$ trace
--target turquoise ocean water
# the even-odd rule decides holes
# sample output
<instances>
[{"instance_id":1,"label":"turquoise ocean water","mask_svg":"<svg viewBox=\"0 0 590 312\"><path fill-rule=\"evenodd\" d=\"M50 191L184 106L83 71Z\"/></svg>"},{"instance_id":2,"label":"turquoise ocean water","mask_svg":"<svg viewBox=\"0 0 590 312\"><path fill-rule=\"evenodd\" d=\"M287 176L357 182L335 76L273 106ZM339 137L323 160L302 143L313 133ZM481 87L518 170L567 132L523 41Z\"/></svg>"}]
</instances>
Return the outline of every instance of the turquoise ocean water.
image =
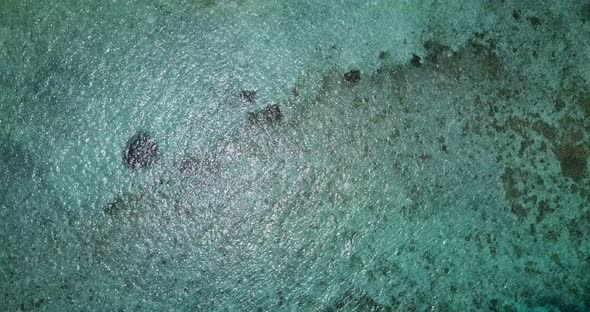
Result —
<instances>
[{"instance_id":1,"label":"turquoise ocean water","mask_svg":"<svg viewBox=\"0 0 590 312\"><path fill-rule=\"evenodd\" d=\"M334 0L146 0L142 1L0 0L0 311L589 311L590 299L590 1Z\"/></svg>"}]
</instances>

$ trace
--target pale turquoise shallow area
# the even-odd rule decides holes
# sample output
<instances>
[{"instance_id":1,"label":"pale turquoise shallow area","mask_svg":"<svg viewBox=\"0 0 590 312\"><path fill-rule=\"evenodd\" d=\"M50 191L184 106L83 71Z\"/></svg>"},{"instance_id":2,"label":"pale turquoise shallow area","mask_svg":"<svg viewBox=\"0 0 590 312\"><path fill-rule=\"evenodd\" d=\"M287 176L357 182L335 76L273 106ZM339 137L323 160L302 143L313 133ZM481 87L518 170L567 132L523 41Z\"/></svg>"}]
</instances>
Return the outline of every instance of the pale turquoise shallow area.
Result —
<instances>
[{"instance_id":1,"label":"pale turquoise shallow area","mask_svg":"<svg viewBox=\"0 0 590 312\"><path fill-rule=\"evenodd\" d=\"M589 311L590 301L590 1L369 1L337 0L266 1L262 0L32 1L6 0L0 2L0 311ZM156 142L158 154L147 167L131 169L122 160L129 140L138 132L146 133ZM269 107L278 107L282 117L269 117ZM251 102L242 91L256 92Z\"/></svg>"}]
</instances>

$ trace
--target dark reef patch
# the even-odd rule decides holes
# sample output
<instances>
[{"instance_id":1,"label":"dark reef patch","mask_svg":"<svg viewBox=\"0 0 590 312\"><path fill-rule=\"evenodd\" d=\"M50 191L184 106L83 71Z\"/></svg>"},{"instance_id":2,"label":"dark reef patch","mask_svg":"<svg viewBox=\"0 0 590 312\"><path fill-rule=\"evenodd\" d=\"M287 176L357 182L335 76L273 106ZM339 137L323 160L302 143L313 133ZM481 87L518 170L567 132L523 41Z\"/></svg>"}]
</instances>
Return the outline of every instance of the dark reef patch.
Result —
<instances>
[{"instance_id":1,"label":"dark reef patch","mask_svg":"<svg viewBox=\"0 0 590 312\"><path fill-rule=\"evenodd\" d=\"M413 54L410 62L412 66L419 67L421 64L421 59L418 55L414 54Z\"/></svg>"},{"instance_id":2,"label":"dark reef patch","mask_svg":"<svg viewBox=\"0 0 590 312\"><path fill-rule=\"evenodd\" d=\"M506 195L506 198L510 204L512 213L517 216L519 220L525 219L527 217L528 213L527 209L519 202L519 198L523 195L523 192L519 189L517 179L518 171L516 171L512 168L506 168L505 172L502 177L503 182Z\"/></svg>"},{"instance_id":3,"label":"dark reef patch","mask_svg":"<svg viewBox=\"0 0 590 312\"><path fill-rule=\"evenodd\" d=\"M538 207L537 223L541 222L546 216L554 211L554 210L551 206L546 200L541 200L543 201L539 202Z\"/></svg>"},{"instance_id":4,"label":"dark reef patch","mask_svg":"<svg viewBox=\"0 0 590 312\"><path fill-rule=\"evenodd\" d=\"M367 311L380 312L395 311L391 306L381 304L376 301L371 297L365 293L356 289L350 289L343 294L333 305L328 307L325 311Z\"/></svg>"},{"instance_id":5,"label":"dark reef patch","mask_svg":"<svg viewBox=\"0 0 590 312\"><path fill-rule=\"evenodd\" d=\"M361 74L360 70L356 69L352 69L344 74L344 80L348 83L352 85L356 85L361 79Z\"/></svg>"},{"instance_id":6,"label":"dark reef patch","mask_svg":"<svg viewBox=\"0 0 590 312\"><path fill-rule=\"evenodd\" d=\"M426 58L426 60L430 63L435 64L435 65L440 63L440 62L446 55L450 51L449 47L438 42L431 40L424 42L424 47L427 53Z\"/></svg>"},{"instance_id":7,"label":"dark reef patch","mask_svg":"<svg viewBox=\"0 0 590 312\"><path fill-rule=\"evenodd\" d=\"M528 18L529 22L531 26L535 29L542 25L542 21L539 17L533 16L529 17Z\"/></svg>"},{"instance_id":8,"label":"dark reef patch","mask_svg":"<svg viewBox=\"0 0 590 312\"><path fill-rule=\"evenodd\" d=\"M107 205L102 211L108 216L113 217L121 215L121 214L130 212L130 208L135 205L143 198L143 194L136 194L127 193L115 196Z\"/></svg>"},{"instance_id":9,"label":"dark reef patch","mask_svg":"<svg viewBox=\"0 0 590 312\"><path fill-rule=\"evenodd\" d=\"M559 146L555 149L555 153L560 163L562 172L563 175L568 177L577 182L584 178L587 174L587 167L586 169L588 154L588 150L582 145L576 145L567 144Z\"/></svg>"},{"instance_id":10,"label":"dark reef patch","mask_svg":"<svg viewBox=\"0 0 590 312\"><path fill-rule=\"evenodd\" d=\"M126 167L133 170L150 166L155 162L158 156L158 148L155 141L148 133L140 131L133 136L127 141L125 150L123 156L123 161Z\"/></svg>"},{"instance_id":11,"label":"dark reef patch","mask_svg":"<svg viewBox=\"0 0 590 312\"><path fill-rule=\"evenodd\" d=\"M515 20L519 20L521 18L521 14L520 10L514 9L512 12L512 16L514 19Z\"/></svg>"},{"instance_id":12,"label":"dark reef patch","mask_svg":"<svg viewBox=\"0 0 590 312\"><path fill-rule=\"evenodd\" d=\"M496 52L496 41L484 33L475 33L472 38L468 42L468 52L473 54L479 66L482 73L489 78L498 78L504 69L502 61Z\"/></svg>"},{"instance_id":13,"label":"dark reef patch","mask_svg":"<svg viewBox=\"0 0 590 312\"><path fill-rule=\"evenodd\" d=\"M257 92L254 90L242 90L239 95L242 102L242 103L247 104L251 104L255 102L257 96Z\"/></svg>"},{"instance_id":14,"label":"dark reef patch","mask_svg":"<svg viewBox=\"0 0 590 312\"><path fill-rule=\"evenodd\" d=\"M248 124L252 126L264 124L270 124L279 122L283 120L283 115L278 104L271 104L271 105L267 105L264 109L253 112L249 112L247 118L248 116Z\"/></svg>"},{"instance_id":15,"label":"dark reef patch","mask_svg":"<svg viewBox=\"0 0 590 312\"><path fill-rule=\"evenodd\" d=\"M485 33L474 33L468 41L465 47L453 52L448 46L435 40L427 40L423 45L426 52L424 59L423 65L430 64L438 69L459 75L464 75L472 77L476 79L490 79L495 80L499 78L504 71L504 65L496 51L497 48L495 40ZM467 72L465 68L471 68Z\"/></svg>"}]
</instances>

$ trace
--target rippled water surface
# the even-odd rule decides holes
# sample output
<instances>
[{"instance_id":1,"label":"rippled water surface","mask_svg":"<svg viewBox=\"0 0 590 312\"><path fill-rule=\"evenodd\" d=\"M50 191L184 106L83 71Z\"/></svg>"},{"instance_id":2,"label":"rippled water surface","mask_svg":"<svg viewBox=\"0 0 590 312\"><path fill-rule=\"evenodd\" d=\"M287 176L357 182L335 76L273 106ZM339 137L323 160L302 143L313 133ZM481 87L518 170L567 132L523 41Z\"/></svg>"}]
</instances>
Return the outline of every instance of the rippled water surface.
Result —
<instances>
[{"instance_id":1,"label":"rippled water surface","mask_svg":"<svg viewBox=\"0 0 590 312\"><path fill-rule=\"evenodd\" d=\"M282 1L259 0L35 1L5 0L0 2L0 310L13 311L589 311L590 303L590 47L590 1L541 1L328 0Z\"/></svg>"}]
</instances>

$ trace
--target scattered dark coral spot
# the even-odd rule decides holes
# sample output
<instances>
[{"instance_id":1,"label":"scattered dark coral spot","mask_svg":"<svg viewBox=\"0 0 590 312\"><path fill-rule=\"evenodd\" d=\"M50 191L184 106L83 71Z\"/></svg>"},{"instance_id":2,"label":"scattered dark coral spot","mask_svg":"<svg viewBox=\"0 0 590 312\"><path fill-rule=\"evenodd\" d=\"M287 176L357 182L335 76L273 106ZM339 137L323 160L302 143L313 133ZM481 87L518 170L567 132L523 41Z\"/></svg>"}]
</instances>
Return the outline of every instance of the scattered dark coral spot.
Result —
<instances>
[{"instance_id":1,"label":"scattered dark coral spot","mask_svg":"<svg viewBox=\"0 0 590 312\"><path fill-rule=\"evenodd\" d=\"M557 242L559 238L560 234L560 233L553 230L549 230L544 234L544 238L546 241Z\"/></svg>"},{"instance_id":2,"label":"scattered dark coral spot","mask_svg":"<svg viewBox=\"0 0 590 312\"><path fill-rule=\"evenodd\" d=\"M442 151L446 153L448 152L448 146L445 141L445 137L441 136L442 137L437 138L437 141L440 145L441 152Z\"/></svg>"},{"instance_id":3,"label":"scattered dark coral spot","mask_svg":"<svg viewBox=\"0 0 590 312\"><path fill-rule=\"evenodd\" d=\"M534 144L535 141L533 139L523 138L521 141L520 148L518 152L518 156L523 157L527 149Z\"/></svg>"},{"instance_id":4,"label":"scattered dark coral spot","mask_svg":"<svg viewBox=\"0 0 590 312\"><path fill-rule=\"evenodd\" d=\"M413 66L417 67L421 66L421 59L419 55L413 54L410 62Z\"/></svg>"},{"instance_id":5,"label":"scattered dark coral spot","mask_svg":"<svg viewBox=\"0 0 590 312\"><path fill-rule=\"evenodd\" d=\"M570 239L576 249L579 247L584 239L584 233L577 220L571 220L568 224L568 230Z\"/></svg>"},{"instance_id":6,"label":"scattered dark coral spot","mask_svg":"<svg viewBox=\"0 0 590 312\"><path fill-rule=\"evenodd\" d=\"M266 106L262 112L266 121L269 122L278 122L282 120L283 116L282 112L277 104L274 104Z\"/></svg>"},{"instance_id":7,"label":"scattered dark coral spot","mask_svg":"<svg viewBox=\"0 0 590 312\"><path fill-rule=\"evenodd\" d=\"M112 217L119 215L124 212L128 212L131 205L141 199L141 195L137 194L125 193L127 194L117 195L102 211L107 215Z\"/></svg>"},{"instance_id":8,"label":"scattered dark coral spot","mask_svg":"<svg viewBox=\"0 0 590 312\"><path fill-rule=\"evenodd\" d=\"M584 138L584 132L582 129L578 129L575 128L571 129L567 129L569 130L565 135L566 140L571 143L576 144L581 143Z\"/></svg>"},{"instance_id":9,"label":"scattered dark coral spot","mask_svg":"<svg viewBox=\"0 0 590 312\"><path fill-rule=\"evenodd\" d=\"M515 98L515 95L519 94L519 91L517 90L513 90L506 88L500 88L497 94L498 97L506 100L510 100Z\"/></svg>"},{"instance_id":10,"label":"scattered dark coral spot","mask_svg":"<svg viewBox=\"0 0 590 312\"><path fill-rule=\"evenodd\" d=\"M515 20L519 20L521 18L521 14L520 10L514 9L512 12L512 16Z\"/></svg>"},{"instance_id":11,"label":"scattered dark coral spot","mask_svg":"<svg viewBox=\"0 0 590 312\"><path fill-rule=\"evenodd\" d=\"M378 312L393 311L393 309L389 306L381 304L376 301L365 293L355 290L348 290L342 295L343 296L325 311L369 311Z\"/></svg>"},{"instance_id":12,"label":"scattered dark coral spot","mask_svg":"<svg viewBox=\"0 0 590 312\"><path fill-rule=\"evenodd\" d=\"M282 306L284 302L284 298L283 293L281 289L280 289L276 291L278 299L277 302L277 304L278 306Z\"/></svg>"},{"instance_id":13,"label":"scattered dark coral spot","mask_svg":"<svg viewBox=\"0 0 590 312\"><path fill-rule=\"evenodd\" d=\"M272 104L267 106L263 109L258 111L248 113L248 123L251 125L259 125L265 123L270 124L282 121L283 115L278 104Z\"/></svg>"},{"instance_id":14,"label":"scattered dark coral spot","mask_svg":"<svg viewBox=\"0 0 590 312\"><path fill-rule=\"evenodd\" d=\"M387 51L381 51L378 56L379 59L382 60L388 59L390 57L390 53Z\"/></svg>"},{"instance_id":15,"label":"scattered dark coral spot","mask_svg":"<svg viewBox=\"0 0 590 312\"><path fill-rule=\"evenodd\" d=\"M543 272L538 268L538 264L535 262L531 261L527 261L525 264L524 271L529 274L542 274Z\"/></svg>"},{"instance_id":16,"label":"scattered dark coral spot","mask_svg":"<svg viewBox=\"0 0 590 312\"><path fill-rule=\"evenodd\" d=\"M529 22L532 27L536 29L538 27L542 25L542 21L539 17L533 16L532 16L528 18Z\"/></svg>"},{"instance_id":17,"label":"scattered dark coral spot","mask_svg":"<svg viewBox=\"0 0 590 312\"><path fill-rule=\"evenodd\" d=\"M470 50L475 55L478 62L483 73L492 78L497 78L503 69L503 64L496 52L496 42L494 39L487 37L485 33L475 33L473 37L468 42Z\"/></svg>"},{"instance_id":18,"label":"scattered dark coral spot","mask_svg":"<svg viewBox=\"0 0 590 312\"><path fill-rule=\"evenodd\" d=\"M587 174L587 167L586 169L588 154L588 150L582 145L577 145L565 144L567 145L558 146L555 151L555 153L560 163L563 175L568 177L577 182L584 178Z\"/></svg>"},{"instance_id":19,"label":"scattered dark coral spot","mask_svg":"<svg viewBox=\"0 0 590 312\"><path fill-rule=\"evenodd\" d=\"M352 85L354 85L361 81L361 74L360 70L354 69L353 69L348 72L344 74L344 80L348 83Z\"/></svg>"},{"instance_id":20,"label":"scattered dark coral spot","mask_svg":"<svg viewBox=\"0 0 590 312\"><path fill-rule=\"evenodd\" d=\"M431 63L434 64L439 64L442 59L445 55L445 54L449 52L449 47L445 45L439 43L435 41L430 41L430 40L425 42L423 46L427 52L426 60Z\"/></svg>"},{"instance_id":21,"label":"scattered dark coral spot","mask_svg":"<svg viewBox=\"0 0 590 312\"><path fill-rule=\"evenodd\" d=\"M506 192L506 196L509 201L511 201L515 200L522 195L522 192L518 189L517 184L515 177L516 174L512 168L507 168L505 171L504 175L502 177L504 183L504 187Z\"/></svg>"},{"instance_id":22,"label":"scattered dark coral spot","mask_svg":"<svg viewBox=\"0 0 590 312\"><path fill-rule=\"evenodd\" d=\"M158 156L158 149L155 140L152 138L145 132L140 131L128 140L123 156L123 162L131 170L147 167L154 163Z\"/></svg>"},{"instance_id":23,"label":"scattered dark coral spot","mask_svg":"<svg viewBox=\"0 0 590 312\"><path fill-rule=\"evenodd\" d=\"M568 302L564 298L556 296L552 296L548 297L544 297L540 299L536 306L542 307L546 310L553 311L582 312L588 311L587 305L582 304L582 305L575 304ZM577 294L576 288L568 290L573 294Z\"/></svg>"},{"instance_id":24,"label":"scattered dark coral spot","mask_svg":"<svg viewBox=\"0 0 590 312\"><path fill-rule=\"evenodd\" d=\"M453 72L459 74L466 74L477 79L498 79L504 70L504 66L496 50L496 40L485 33L474 33L467 43L465 47L454 52L447 46L438 42L433 40L429 40L424 43L424 47L426 54L421 62L423 64L428 63L434 65L438 69Z\"/></svg>"},{"instance_id":25,"label":"scattered dark coral spot","mask_svg":"<svg viewBox=\"0 0 590 312\"><path fill-rule=\"evenodd\" d=\"M33 300L33 307L38 308L40 308L45 302L46 304L46 299L44 298L37 298Z\"/></svg>"},{"instance_id":26,"label":"scattered dark coral spot","mask_svg":"<svg viewBox=\"0 0 590 312\"><path fill-rule=\"evenodd\" d=\"M489 309L492 311L497 311L499 310L498 303L498 299L494 299L496 298L489 300Z\"/></svg>"},{"instance_id":27,"label":"scattered dark coral spot","mask_svg":"<svg viewBox=\"0 0 590 312\"><path fill-rule=\"evenodd\" d=\"M555 110L559 112L560 111L564 108L565 108L566 104L564 100L560 98L557 98L554 102L554 104Z\"/></svg>"},{"instance_id":28,"label":"scattered dark coral spot","mask_svg":"<svg viewBox=\"0 0 590 312\"><path fill-rule=\"evenodd\" d=\"M253 90L242 90L239 95L240 95L241 102L247 104L251 104L255 102L257 94L257 92Z\"/></svg>"},{"instance_id":29,"label":"scattered dark coral spot","mask_svg":"<svg viewBox=\"0 0 590 312\"><path fill-rule=\"evenodd\" d=\"M254 126L260 124L261 119L259 115L260 115L260 112L248 112L247 115L247 119L248 125Z\"/></svg>"},{"instance_id":30,"label":"scattered dark coral spot","mask_svg":"<svg viewBox=\"0 0 590 312\"><path fill-rule=\"evenodd\" d=\"M103 210L106 215L112 216L117 214L121 211L124 204L120 199L121 198L116 198L106 206Z\"/></svg>"},{"instance_id":31,"label":"scattered dark coral spot","mask_svg":"<svg viewBox=\"0 0 590 312\"><path fill-rule=\"evenodd\" d=\"M188 158L181 161L178 167L178 171L179 170L181 174L188 176L195 175L198 171L200 167L200 162L198 159L194 158Z\"/></svg>"},{"instance_id":32,"label":"scattered dark coral spot","mask_svg":"<svg viewBox=\"0 0 590 312\"><path fill-rule=\"evenodd\" d=\"M525 120L515 117L510 116L506 123L509 128L516 133L518 133L520 136L525 137L527 136L527 130L529 127L529 123Z\"/></svg>"},{"instance_id":33,"label":"scattered dark coral spot","mask_svg":"<svg viewBox=\"0 0 590 312\"><path fill-rule=\"evenodd\" d=\"M511 168L507 168L504 173L502 177L504 183L504 187L506 194L506 198L511 206L511 210L519 219L523 219L527 217L528 213L527 209L518 202L518 201L522 194L521 190L518 188L516 180L516 172Z\"/></svg>"},{"instance_id":34,"label":"scattered dark coral spot","mask_svg":"<svg viewBox=\"0 0 590 312\"><path fill-rule=\"evenodd\" d=\"M555 253L551 255L551 258L552 262L556 264L557 265L562 266L562 263L560 258L558 254L556 253Z\"/></svg>"},{"instance_id":35,"label":"scattered dark coral spot","mask_svg":"<svg viewBox=\"0 0 590 312\"><path fill-rule=\"evenodd\" d=\"M542 121L535 121L532 125L532 129L544 136L545 138L551 142L555 141L557 137L557 131L555 128L548 124Z\"/></svg>"},{"instance_id":36,"label":"scattered dark coral spot","mask_svg":"<svg viewBox=\"0 0 590 312\"><path fill-rule=\"evenodd\" d=\"M545 217L547 215L553 211L553 210L545 199L539 203L538 208L539 212L537 218L537 222L541 222Z\"/></svg>"},{"instance_id":37,"label":"scattered dark coral spot","mask_svg":"<svg viewBox=\"0 0 590 312\"><path fill-rule=\"evenodd\" d=\"M523 219L527 217L528 213L528 212L521 204L517 203L512 203L511 206L511 210L519 219Z\"/></svg>"}]
</instances>

